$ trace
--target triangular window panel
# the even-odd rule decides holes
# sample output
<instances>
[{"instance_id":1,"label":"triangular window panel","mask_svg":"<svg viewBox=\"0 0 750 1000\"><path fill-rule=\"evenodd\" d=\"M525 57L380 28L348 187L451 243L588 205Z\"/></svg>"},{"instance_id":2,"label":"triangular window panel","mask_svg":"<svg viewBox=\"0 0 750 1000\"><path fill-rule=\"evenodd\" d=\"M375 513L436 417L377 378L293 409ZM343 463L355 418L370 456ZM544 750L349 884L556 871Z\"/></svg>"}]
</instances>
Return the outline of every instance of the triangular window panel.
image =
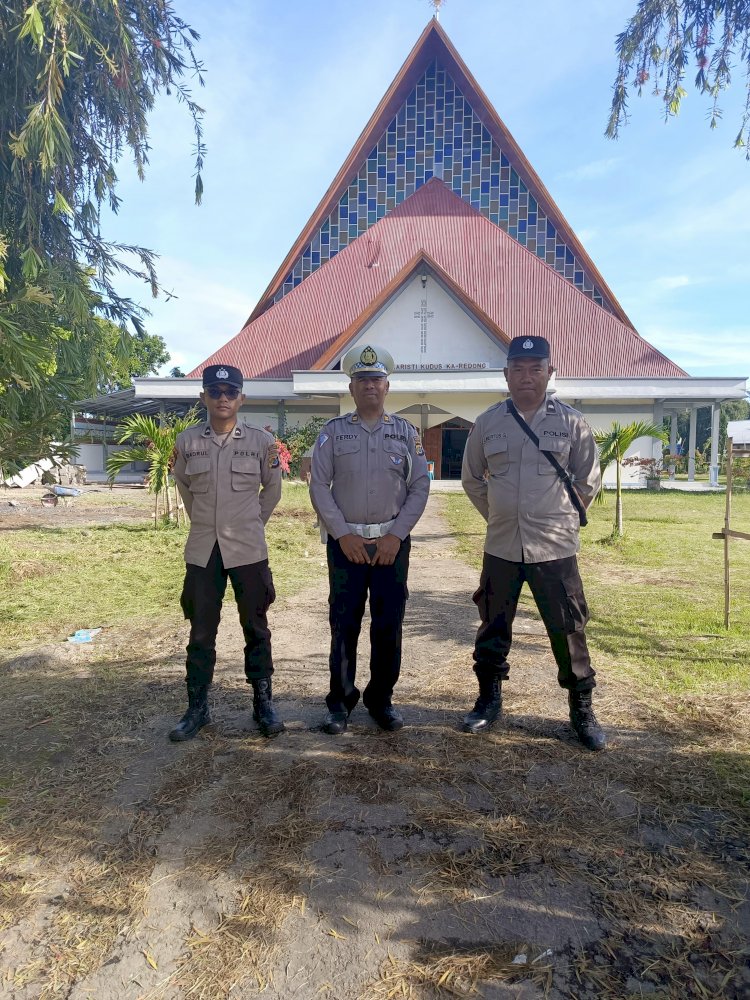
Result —
<instances>
[{"instance_id":1,"label":"triangular window panel","mask_svg":"<svg viewBox=\"0 0 750 1000\"><path fill-rule=\"evenodd\" d=\"M596 303L611 311L608 301L543 210L446 70L432 61L374 147L333 210L287 274L273 301L280 299L434 176L439 178L461 198L555 270Z\"/></svg>"}]
</instances>

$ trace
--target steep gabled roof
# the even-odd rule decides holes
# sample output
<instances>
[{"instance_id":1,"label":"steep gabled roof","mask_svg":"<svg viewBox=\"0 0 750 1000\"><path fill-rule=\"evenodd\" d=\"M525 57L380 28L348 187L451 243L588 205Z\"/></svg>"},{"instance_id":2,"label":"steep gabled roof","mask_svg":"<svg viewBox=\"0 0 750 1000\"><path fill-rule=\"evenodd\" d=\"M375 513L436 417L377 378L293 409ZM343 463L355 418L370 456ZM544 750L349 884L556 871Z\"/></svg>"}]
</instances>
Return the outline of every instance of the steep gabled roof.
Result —
<instances>
[{"instance_id":1,"label":"steep gabled roof","mask_svg":"<svg viewBox=\"0 0 750 1000\"><path fill-rule=\"evenodd\" d=\"M628 325L632 324L547 190L439 24L434 18L426 27L328 189L279 268L248 320L253 320L332 257L433 176L442 177L442 151L437 120L431 147L423 122L417 143L417 168L415 177L404 176L408 166L401 135L399 165L391 167L397 122L402 132L404 121L404 102L425 84L425 74L446 73L466 121L478 122L486 132L472 137L474 158L481 146L484 160L487 143L492 143L492 191L488 167L483 164L481 194L459 179L462 152L467 152L467 133L446 133L445 144L454 139L454 190L526 246L528 221L529 243L539 256L558 267L561 272ZM391 140L388 162L388 198L375 206L372 169L386 170L385 152L387 135ZM479 182L480 172L475 162L472 182ZM505 206L501 208L503 198L496 192L505 183ZM363 204L363 189L370 200L369 213ZM513 207L514 184L516 191L516 217L514 226ZM329 240L327 229L337 229L337 236ZM517 204L519 187L522 201L520 212ZM455 129L462 119L457 109ZM383 195L384 184L377 189Z\"/></svg>"},{"instance_id":2,"label":"steep gabled roof","mask_svg":"<svg viewBox=\"0 0 750 1000\"><path fill-rule=\"evenodd\" d=\"M552 268L450 191L443 182L434 178L271 307L249 323L234 338L190 374L197 378L206 365L221 362L239 366L247 378L289 378L293 370L307 370L331 364L340 346L351 339L399 289L423 257L501 341L517 335L547 336L552 346L554 364L562 377L681 377L686 373L645 341L635 330L595 303Z\"/></svg>"}]
</instances>

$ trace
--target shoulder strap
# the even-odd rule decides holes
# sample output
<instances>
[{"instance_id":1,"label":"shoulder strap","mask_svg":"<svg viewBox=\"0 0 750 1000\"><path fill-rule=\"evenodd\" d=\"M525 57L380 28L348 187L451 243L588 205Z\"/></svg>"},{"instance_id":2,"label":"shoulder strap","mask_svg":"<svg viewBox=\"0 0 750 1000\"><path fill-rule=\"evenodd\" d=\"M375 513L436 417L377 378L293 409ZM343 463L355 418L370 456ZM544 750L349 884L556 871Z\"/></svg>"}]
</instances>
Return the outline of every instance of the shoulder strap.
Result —
<instances>
[{"instance_id":1,"label":"shoulder strap","mask_svg":"<svg viewBox=\"0 0 750 1000\"><path fill-rule=\"evenodd\" d=\"M538 437L518 412L512 401L509 397L507 401L507 410L554 468L565 487L570 499L578 514L580 526L586 526L587 522L586 510L574 486L571 476L561 465L557 459L551 452L541 449Z\"/></svg>"}]
</instances>

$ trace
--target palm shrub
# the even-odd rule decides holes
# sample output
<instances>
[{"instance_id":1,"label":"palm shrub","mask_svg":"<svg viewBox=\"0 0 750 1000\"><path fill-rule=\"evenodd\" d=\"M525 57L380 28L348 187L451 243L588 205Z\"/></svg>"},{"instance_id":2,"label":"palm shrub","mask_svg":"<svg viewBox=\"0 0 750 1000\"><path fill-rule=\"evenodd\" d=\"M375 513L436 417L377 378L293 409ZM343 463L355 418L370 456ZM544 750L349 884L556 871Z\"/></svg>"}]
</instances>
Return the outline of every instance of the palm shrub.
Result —
<instances>
[{"instance_id":1,"label":"palm shrub","mask_svg":"<svg viewBox=\"0 0 750 1000\"><path fill-rule=\"evenodd\" d=\"M594 435L599 451L601 475L612 462L616 462L616 505L613 536L623 536L622 489L622 466L626 452L639 437L651 437L666 442L666 435L663 429L652 423L636 421L623 425L615 421L608 431L595 431ZM603 500L603 490L599 493Z\"/></svg>"},{"instance_id":2,"label":"palm shrub","mask_svg":"<svg viewBox=\"0 0 750 1000\"><path fill-rule=\"evenodd\" d=\"M183 431L199 422L197 407L193 407L185 416L168 416L162 421L153 416L138 414L131 415L123 423L118 442L122 444L130 441L130 446L111 455L107 461L107 471L110 484L124 467L133 462L146 462L149 466L147 481L149 489L155 496L154 523L157 524L160 496L164 495L165 519L172 520L172 501L170 495L170 485L174 490L174 503L175 519L179 524L179 505L176 488L170 474L177 436Z\"/></svg>"}]
</instances>

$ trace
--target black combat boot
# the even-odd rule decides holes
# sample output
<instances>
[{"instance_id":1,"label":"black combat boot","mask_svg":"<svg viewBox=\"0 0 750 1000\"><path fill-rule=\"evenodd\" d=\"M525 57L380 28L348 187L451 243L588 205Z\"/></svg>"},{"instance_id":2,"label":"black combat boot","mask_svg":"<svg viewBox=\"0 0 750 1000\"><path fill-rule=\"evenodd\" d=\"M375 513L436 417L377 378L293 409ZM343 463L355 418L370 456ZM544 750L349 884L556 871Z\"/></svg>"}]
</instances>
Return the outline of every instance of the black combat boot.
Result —
<instances>
[{"instance_id":1,"label":"black combat boot","mask_svg":"<svg viewBox=\"0 0 750 1000\"><path fill-rule=\"evenodd\" d=\"M322 726L323 731L331 735L338 735L346 732L348 724L348 714L344 711L328 711L323 721Z\"/></svg>"},{"instance_id":2,"label":"black combat boot","mask_svg":"<svg viewBox=\"0 0 750 1000\"><path fill-rule=\"evenodd\" d=\"M404 725L404 719L396 708L392 704L376 710L374 709L368 709L370 715L381 729L393 732L401 729Z\"/></svg>"},{"instance_id":3,"label":"black combat boot","mask_svg":"<svg viewBox=\"0 0 750 1000\"><path fill-rule=\"evenodd\" d=\"M593 711L591 690L581 691L582 692L569 691L568 698L571 724L579 739L584 746L593 751L603 750L607 744L606 736L599 725Z\"/></svg>"},{"instance_id":4,"label":"black combat boot","mask_svg":"<svg viewBox=\"0 0 750 1000\"><path fill-rule=\"evenodd\" d=\"M272 683L270 677L266 677L251 681L254 693L253 704L253 718L258 724L263 735L268 737L279 734L285 730L284 722L278 717L272 702Z\"/></svg>"},{"instance_id":5,"label":"black combat boot","mask_svg":"<svg viewBox=\"0 0 750 1000\"><path fill-rule=\"evenodd\" d=\"M479 678L480 693L473 710L464 717L463 726L463 731L473 733L479 733L489 728L501 715L502 707L501 681L497 678Z\"/></svg>"},{"instance_id":6,"label":"black combat boot","mask_svg":"<svg viewBox=\"0 0 750 1000\"><path fill-rule=\"evenodd\" d=\"M210 713L208 703L208 685L192 685L188 683L187 687L188 693L188 709L178 724L169 734L169 739L175 742L190 740L205 726L211 723Z\"/></svg>"}]
</instances>

